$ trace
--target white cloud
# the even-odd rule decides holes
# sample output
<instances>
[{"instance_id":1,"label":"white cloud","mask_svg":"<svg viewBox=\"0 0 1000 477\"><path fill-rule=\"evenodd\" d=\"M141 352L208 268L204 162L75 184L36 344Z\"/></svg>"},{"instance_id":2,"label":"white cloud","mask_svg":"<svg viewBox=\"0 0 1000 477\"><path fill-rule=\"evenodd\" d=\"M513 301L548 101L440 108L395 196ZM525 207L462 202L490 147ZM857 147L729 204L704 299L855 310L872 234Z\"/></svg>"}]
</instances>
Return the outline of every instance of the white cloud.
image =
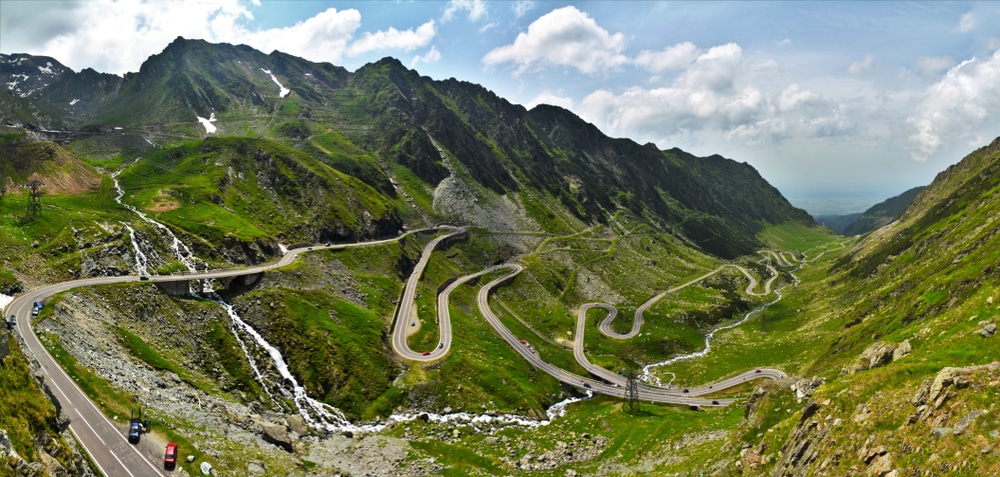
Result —
<instances>
[{"instance_id":1,"label":"white cloud","mask_svg":"<svg viewBox=\"0 0 1000 477\"><path fill-rule=\"evenodd\" d=\"M963 62L949 70L943 79L928 88L914 113L907 118L906 123L910 130L909 142L914 149L913 158L921 162L934 154L946 143L962 138L976 138L979 130L990 121L996 122L995 112L1000 109L1000 58L999 49L992 56L984 60L974 58Z\"/></svg>"},{"instance_id":2,"label":"white cloud","mask_svg":"<svg viewBox=\"0 0 1000 477\"><path fill-rule=\"evenodd\" d=\"M178 36L189 38L211 38L246 33L236 26L239 21L251 19L253 15L235 0L224 0L212 3L200 2L168 2L140 3L99 0L90 2L82 2L76 11L77 23L44 43L42 49L31 53L51 56L76 66L91 66L114 72L136 71L143 59L162 50L165 45Z\"/></svg>"},{"instance_id":3,"label":"white cloud","mask_svg":"<svg viewBox=\"0 0 1000 477\"><path fill-rule=\"evenodd\" d=\"M387 30L374 33L366 32L358 39L350 44L345 53L350 56L355 56L373 51L380 50L398 49L404 51L411 51L417 48L425 46L434 38L436 30L434 20L430 20L415 29L409 29L401 31L391 27Z\"/></svg>"},{"instance_id":4,"label":"white cloud","mask_svg":"<svg viewBox=\"0 0 1000 477\"><path fill-rule=\"evenodd\" d=\"M939 73L952 67L956 64L955 60L948 56L926 57L922 56L917 58L916 63L919 70L926 75L930 76L939 74Z\"/></svg>"},{"instance_id":5,"label":"white cloud","mask_svg":"<svg viewBox=\"0 0 1000 477\"><path fill-rule=\"evenodd\" d=\"M415 56L411 62L411 68L415 67L419 63L433 63L438 61L441 59L441 55L436 46L432 46L430 50L424 55Z\"/></svg>"},{"instance_id":6,"label":"white cloud","mask_svg":"<svg viewBox=\"0 0 1000 477\"><path fill-rule=\"evenodd\" d=\"M511 7L514 12L516 17L519 18L525 15L529 11L535 8L536 5L534 1L530 0L518 0L513 3Z\"/></svg>"},{"instance_id":7,"label":"white cloud","mask_svg":"<svg viewBox=\"0 0 1000 477\"><path fill-rule=\"evenodd\" d=\"M620 33L612 34L600 27L592 17L572 6L554 10L544 15L531 24L526 32L519 33L513 44L499 47L487 53L482 60L486 67L504 63L513 63L519 65L514 75L520 75L533 66L553 65L573 67L585 74L591 75L607 72L629 61L622 53L625 47L625 36Z\"/></svg>"},{"instance_id":8,"label":"white cloud","mask_svg":"<svg viewBox=\"0 0 1000 477\"><path fill-rule=\"evenodd\" d=\"M468 16L469 20L475 22L487 16L488 14L486 3L482 0L451 0L442 15L441 20L443 22L451 21L456 13L463 11L468 12Z\"/></svg>"},{"instance_id":9,"label":"white cloud","mask_svg":"<svg viewBox=\"0 0 1000 477\"><path fill-rule=\"evenodd\" d=\"M803 91L797 83L793 83L786 88L780 95L777 102L779 111L792 111L804 105L811 104L815 104L821 100L821 96L817 93L810 91Z\"/></svg>"},{"instance_id":10,"label":"white cloud","mask_svg":"<svg viewBox=\"0 0 1000 477\"><path fill-rule=\"evenodd\" d=\"M774 83L776 64L770 61L752 62L745 59L738 44L731 43L714 47L701 54L668 87L650 88L632 87L619 95L604 88L585 96L578 109L580 115L612 134L633 137L640 141L651 140L664 145L675 144L680 138L721 136L750 144L769 142L779 143L789 138L812 138L853 134L855 129L839 105L823 98L820 94L793 83L776 90L769 90L769 84Z\"/></svg>"},{"instance_id":11,"label":"white cloud","mask_svg":"<svg viewBox=\"0 0 1000 477\"><path fill-rule=\"evenodd\" d=\"M963 33L967 33L974 29L976 25L977 21L975 14L971 11L962 15L956 28L956 31Z\"/></svg>"},{"instance_id":12,"label":"white cloud","mask_svg":"<svg viewBox=\"0 0 1000 477\"><path fill-rule=\"evenodd\" d=\"M660 73L670 70L678 70L686 68L698 57L701 52L693 43L688 42L684 42L673 46L668 47L661 51L655 51L643 50L634 60L637 65L655 73Z\"/></svg>"},{"instance_id":13,"label":"white cloud","mask_svg":"<svg viewBox=\"0 0 1000 477\"><path fill-rule=\"evenodd\" d=\"M788 38L784 38L786 39L783 39L777 43L778 46L783 48L789 46L792 42L792 40Z\"/></svg>"},{"instance_id":14,"label":"white cloud","mask_svg":"<svg viewBox=\"0 0 1000 477\"><path fill-rule=\"evenodd\" d=\"M527 109L531 109L540 104L546 104L558 106L568 110L571 110L574 106L574 102L572 98L561 96L562 92L553 92L547 89L524 105Z\"/></svg>"},{"instance_id":15,"label":"white cloud","mask_svg":"<svg viewBox=\"0 0 1000 477\"><path fill-rule=\"evenodd\" d=\"M32 54L51 56L78 70L86 67L117 74L138 70L143 61L157 53L178 36L218 43L245 44L265 52L276 50L315 61L340 62L344 56L355 56L377 50L395 50L408 52L428 45L435 35L436 29L433 19L413 29L399 30L393 28L355 37L361 25L361 14L355 9L341 10L330 8L294 25L280 28L249 30L245 25L253 20L253 3L240 0L176 0L168 2L134 2L114 0L92 0L76 4L72 23L59 21L58 34L31 49ZM473 1L469 16L480 15Z\"/></svg>"},{"instance_id":16,"label":"white cloud","mask_svg":"<svg viewBox=\"0 0 1000 477\"><path fill-rule=\"evenodd\" d=\"M268 52L276 50L317 61L339 62L353 34L361 26L361 14L355 10L338 11L330 8L308 19L287 27L235 34L229 37L213 37L210 41L237 43L244 43L264 52Z\"/></svg>"},{"instance_id":17,"label":"white cloud","mask_svg":"<svg viewBox=\"0 0 1000 477\"><path fill-rule=\"evenodd\" d=\"M878 63L876 63L873 56L869 54L864 58L853 63L849 66L848 71L852 76L863 77L872 76L876 74L880 71L881 67Z\"/></svg>"},{"instance_id":18,"label":"white cloud","mask_svg":"<svg viewBox=\"0 0 1000 477\"><path fill-rule=\"evenodd\" d=\"M479 27L477 31L480 33L484 33L489 30L495 28L500 24L496 22L490 22Z\"/></svg>"}]
</instances>

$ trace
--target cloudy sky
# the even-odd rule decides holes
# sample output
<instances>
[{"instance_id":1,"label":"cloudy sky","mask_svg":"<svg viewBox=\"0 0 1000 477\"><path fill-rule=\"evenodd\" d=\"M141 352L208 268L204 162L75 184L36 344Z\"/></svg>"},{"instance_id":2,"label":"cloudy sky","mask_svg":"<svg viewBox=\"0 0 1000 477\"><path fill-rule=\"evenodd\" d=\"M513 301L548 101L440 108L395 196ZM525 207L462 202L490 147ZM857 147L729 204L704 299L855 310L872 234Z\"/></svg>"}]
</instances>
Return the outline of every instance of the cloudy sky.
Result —
<instances>
[{"instance_id":1,"label":"cloudy sky","mask_svg":"<svg viewBox=\"0 0 1000 477\"><path fill-rule=\"evenodd\" d=\"M929 184L934 175L1000 135L1000 2L692 2L435 1L391 2L196 0L118 1L114 0L44 1L0 0L0 52L49 55L77 71L86 67L117 74L138 70L144 58L159 52L177 36L248 45L267 53L276 49L314 61L330 62L352 70L390 55L427 76L473 81L526 108L543 102L568 108L611 135L683 149L698 155L720 154L751 165L795 203L814 213L845 212L863 208L914 186Z\"/></svg>"}]
</instances>

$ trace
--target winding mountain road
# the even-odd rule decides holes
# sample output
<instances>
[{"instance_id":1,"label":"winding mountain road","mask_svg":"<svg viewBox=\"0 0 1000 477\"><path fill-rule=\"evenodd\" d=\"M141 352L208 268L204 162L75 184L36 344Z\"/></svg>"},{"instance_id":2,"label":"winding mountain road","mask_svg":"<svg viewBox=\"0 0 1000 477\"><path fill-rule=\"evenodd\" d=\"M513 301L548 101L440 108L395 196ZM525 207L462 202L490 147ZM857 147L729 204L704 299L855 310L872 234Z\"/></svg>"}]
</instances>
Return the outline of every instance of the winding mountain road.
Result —
<instances>
[{"instance_id":1,"label":"winding mountain road","mask_svg":"<svg viewBox=\"0 0 1000 477\"><path fill-rule=\"evenodd\" d=\"M13 315L17 317L17 330L25 345L27 354L35 361L53 393L70 420L70 430L107 477L119 477L159 476L165 473L135 447L127 442L127 424L116 423L107 418L57 363L35 334L31 312L34 302L44 302L57 293L88 286L138 282L172 282L224 278L261 273L291 264L299 254L307 251L325 249L339 249L377 245L395 242L410 234L439 229L435 227L409 231L394 238L351 244L342 244L296 248L287 251L277 262L243 269L219 270L194 274L156 275L141 278L137 276L101 277L73 280L37 288L15 298L4 311L3 318Z\"/></svg>"},{"instance_id":2,"label":"winding mountain road","mask_svg":"<svg viewBox=\"0 0 1000 477\"><path fill-rule=\"evenodd\" d=\"M611 326L617 315L617 311L609 305L595 303L584 305L587 309L594 307L599 307L608 310L609 314L598 326L600 331L607 336L618 339L627 339L635 337L638 333L642 326L645 312L665 296L708 278L728 268L734 268L743 273L750 282L744 291L748 294L754 296L765 296L771 293L771 285L778 277L777 271L768 265L772 275L765 283L764 292L754 292L759 281L743 267L735 264L724 264L712 271L678 286L659 293L641 305L636 311L631 329L628 333L618 333Z\"/></svg>"},{"instance_id":3,"label":"winding mountain road","mask_svg":"<svg viewBox=\"0 0 1000 477\"><path fill-rule=\"evenodd\" d=\"M305 247L288 250L277 262L243 269L220 270L174 275L99 277L75 280L44 286L30 291L12 301L4 312L18 317L17 329L25 344L27 353L36 361L50 388L70 419L70 429L97 465L108 477L165 475L162 470L126 440L127 424L111 422L56 362L34 333L31 312L34 301L44 302L55 294L81 287L143 281L153 283L216 279L261 273L291 264L300 253L315 250L328 250L370 246L395 242L410 234L434 230L450 231L430 241L425 247L405 286L393 320L392 345L395 352L408 360L429 361L440 359L449 353L453 335L448 307L449 294L459 286L483 275L503 270L508 272L481 287L477 296L478 308L495 332L532 365L566 384L605 395L625 397L625 378L588 362L583 351L583 337L586 311L594 307L604 308L610 314L599 326L602 333L617 339L635 337L642 325L642 313L667 294L707 278L727 267L736 267L751 280L746 293L757 295L768 294L777 272L765 284L763 293L754 292L758 282L744 267L725 265L700 277L653 297L637 310L631 331L625 334L615 333L610 326L618 312L611 305L592 303L580 308L573 354L586 371L601 379L574 374L544 361L537 351L522 344L489 307L489 296L494 288L514 278L524 269L519 264L503 264L457 278L441 291L436 300L441 341L435 349L424 352L411 351L406 341L406 326L415 314L415 298L417 285L435 248L442 242L465 233L464 227L440 226L409 231L395 238L358 243ZM760 378L781 379L786 375L778 370L764 368L749 371L703 387L682 391L639 385L638 400L692 406L726 406L735 400L730 398L708 399L699 397Z\"/></svg>"},{"instance_id":4,"label":"winding mountain road","mask_svg":"<svg viewBox=\"0 0 1000 477\"><path fill-rule=\"evenodd\" d=\"M646 302L637 310L631 331L627 334L616 334L609 326L618 312L613 306L600 303L585 304L580 310L574 342L574 356L578 363L598 379L577 375L546 362L533 347L526 346L506 327L489 306L489 295L495 287L512 279L522 271L523 267L517 264L504 264L458 278L439 293L437 303L438 322L440 330L439 345L432 350L418 352L410 349L407 343L407 324L415 319L415 290L430 256L439 243L465 231L455 230L428 243L423 250L421 258L408 279L394 319L392 335L392 345L397 354L411 360L420 361L432 361L444 357L450 350L452 334L448 304L449 294L458 286L485 274L506 269L511 271L481 287L477 297L477 305L480 312L498 335L532 365L566 384L606 395L624 397L626 381L624 377L589 362L584 354L583 343L586 311L595 307L606 309L610 314L600 325L601 331L610 336L622 339L636 336L642 324L642 313L666 295L703 280L727 268L736 268L750 280L745 292L757 296L770 294L772 284L779 274L771 266L772 277L766 281L763 292L755 292L758 282L743 266L727 264L697 278L659 294ZM638 400L695 406L723 406L733 403L733 399L706 399L697 397L718 392L754 379L782 379L787 376L778 369L759 368L705 386L683 390L666 389L642 385L638 387Z\"/></svg>"}]
</instances>

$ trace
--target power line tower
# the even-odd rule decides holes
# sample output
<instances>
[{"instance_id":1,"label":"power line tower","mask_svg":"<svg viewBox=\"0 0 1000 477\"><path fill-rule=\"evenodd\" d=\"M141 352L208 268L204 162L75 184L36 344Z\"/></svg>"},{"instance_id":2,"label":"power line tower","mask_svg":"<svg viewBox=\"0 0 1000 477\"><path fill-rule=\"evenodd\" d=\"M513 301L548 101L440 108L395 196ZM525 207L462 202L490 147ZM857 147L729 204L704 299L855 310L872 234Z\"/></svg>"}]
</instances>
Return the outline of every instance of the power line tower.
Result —
<instances>
[{"instance_id":1,"label":"power line tower","mask_svg":"<svg viewBox=\"0 0 1000 477\"><path fill-rule=\"evenodd\" d=\"M638 408L638 376L635 371L630 369L625 371L626 383L625 393L626 403L626 407L630 415L634 416Z\"/></svg>"},{"instance_id":2,"label":"power line tower","mask_svg":"<svg viewBox=\"0 0 1000 477\"><path fill-rule=\"evenodd\" d=\"M42 190L46 185L37 179L32 179L24 187L28 190L29 196L24 221L27 222L31 221L35 216L41 212L41 205L40 198L42 194Z\"/></svg>"}]
</instances>

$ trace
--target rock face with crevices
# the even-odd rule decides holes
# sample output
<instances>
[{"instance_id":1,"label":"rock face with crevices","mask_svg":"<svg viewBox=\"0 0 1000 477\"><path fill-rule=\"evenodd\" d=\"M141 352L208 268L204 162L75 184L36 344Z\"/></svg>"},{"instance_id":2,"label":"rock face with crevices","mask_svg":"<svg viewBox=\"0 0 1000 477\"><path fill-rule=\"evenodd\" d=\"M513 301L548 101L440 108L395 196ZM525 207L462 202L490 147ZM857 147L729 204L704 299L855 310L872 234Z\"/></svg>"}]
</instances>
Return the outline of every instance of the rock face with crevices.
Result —
<instances>
[{"instance_id":1,"label":"rock face with crevices","mask_svg":"<svg viewBox=\"0 0 1000 477\"><path fill-rule=\"evenodd\" d=\"M810 401L805 407L795 428L781 450L781 459L775 467L772 476L777 477L802 477L809 475L813 466L820 454L821 444L840 423L840 419L829 421L812 417L824 406L816 401Z\"/></svg>"},{"instance_id":2,"label":"rock face with crevices","mask_svg":"<svg viewBox=\"0 0 1000 477\"><path fill-rule=\"evenodd\" d=\"M947 367L943 369L933 378L925 379L915 393L911 402L918 410L908 419L907 424L913 424L920 421L926 421L937 410L943 406L946 401L954 395L954 390L964 389L969 386L971 382L970 377L973 373L984 370L1000 371L1000 360L986 365L963 367Z\"/></svg>"}]
</instances>

